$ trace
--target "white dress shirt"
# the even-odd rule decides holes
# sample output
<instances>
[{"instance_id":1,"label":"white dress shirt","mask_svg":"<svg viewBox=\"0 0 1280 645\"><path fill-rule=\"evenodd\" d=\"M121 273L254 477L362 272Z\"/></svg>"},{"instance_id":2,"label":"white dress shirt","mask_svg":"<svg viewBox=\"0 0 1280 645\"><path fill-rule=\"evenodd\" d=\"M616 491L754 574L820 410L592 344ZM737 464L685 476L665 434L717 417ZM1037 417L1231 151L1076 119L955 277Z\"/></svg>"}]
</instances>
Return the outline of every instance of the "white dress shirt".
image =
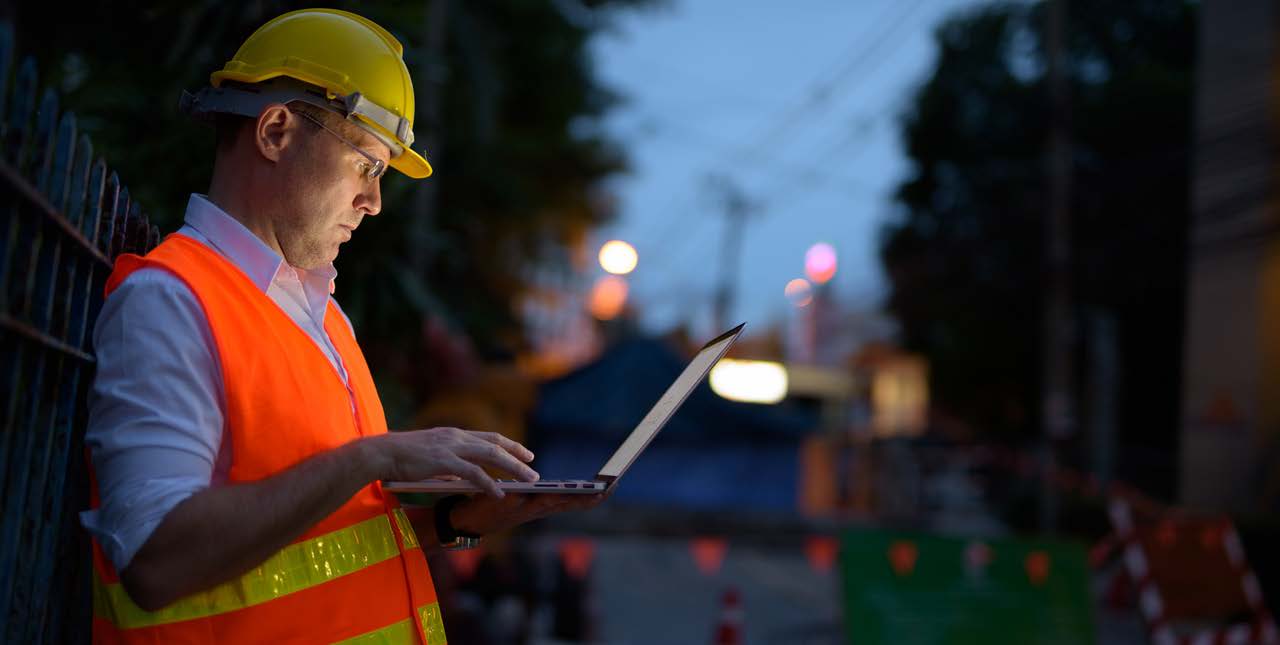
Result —
<instances>
[{"instance_id":1,"label":"white dress shirt","mask_svg":"<svg viewBox=\"0 0 1280 645\"><path fill-rule=\"evenodd\" d=\"M89 416L86 443L90 450L101 502L99 508L81 513L82 524L97 539L118 572L124 569L169 511L192 494L225 481L230 465L230 435L224 432L225 398L219 359L204 310L186 283L164 269L147 268L134 271L105 301L93 334L98 371L88 396ZM323 325L336 271L332 266L307 271L290 266L254 234L203 195L191 195L180 232L212 248L234 264L314 340L347 386L349 397L354 397L343 365Z\"/></svg>"}]
</instances>

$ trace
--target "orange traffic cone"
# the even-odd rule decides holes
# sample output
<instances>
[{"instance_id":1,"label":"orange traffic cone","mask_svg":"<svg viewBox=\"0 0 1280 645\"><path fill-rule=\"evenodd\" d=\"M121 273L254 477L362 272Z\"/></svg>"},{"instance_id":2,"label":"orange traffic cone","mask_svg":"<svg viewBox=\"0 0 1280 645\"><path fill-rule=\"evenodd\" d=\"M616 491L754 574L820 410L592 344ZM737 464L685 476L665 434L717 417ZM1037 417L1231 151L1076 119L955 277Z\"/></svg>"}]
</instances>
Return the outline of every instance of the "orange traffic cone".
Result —
<instances>
[{"instance_id":1,"label":"orange traffic cone","mask_svg":"<svg viewBox=\"0 0 1280 645\"><path fill-rule=\"evenodd\" d=\"M742 645L743 641L742 629L743 613L739 592L734 588L728 588L722 596L722 608L720 621L715 632L714 645Z\"/></svg>"}]
</instances>

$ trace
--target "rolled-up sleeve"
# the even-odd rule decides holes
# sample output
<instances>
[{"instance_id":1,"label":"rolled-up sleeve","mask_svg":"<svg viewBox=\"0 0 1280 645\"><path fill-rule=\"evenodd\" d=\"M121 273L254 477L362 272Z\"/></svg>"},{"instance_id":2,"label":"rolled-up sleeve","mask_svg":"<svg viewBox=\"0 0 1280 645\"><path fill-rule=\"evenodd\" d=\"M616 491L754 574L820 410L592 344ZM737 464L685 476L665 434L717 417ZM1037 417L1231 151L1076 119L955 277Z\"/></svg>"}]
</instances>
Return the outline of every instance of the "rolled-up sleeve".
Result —
<instances>
[{"instance_id":1,"label":"rolled-up sleeve","mask_svg":"<svg viewBox=\"0 0 1280 645\"><path fill-rule=\"evenodd\" d=\"M179 278L161 269L142 269L130 275L105 302L93 334L98 373L89 393L89 420L86 438L99 490L100 507L80 514L83 525L97 539L118 571L123 570L170 510L186 498L210 485L224 450L223 384L216 350L204 311L190 289Z\"/></svg>"}]
</instances>

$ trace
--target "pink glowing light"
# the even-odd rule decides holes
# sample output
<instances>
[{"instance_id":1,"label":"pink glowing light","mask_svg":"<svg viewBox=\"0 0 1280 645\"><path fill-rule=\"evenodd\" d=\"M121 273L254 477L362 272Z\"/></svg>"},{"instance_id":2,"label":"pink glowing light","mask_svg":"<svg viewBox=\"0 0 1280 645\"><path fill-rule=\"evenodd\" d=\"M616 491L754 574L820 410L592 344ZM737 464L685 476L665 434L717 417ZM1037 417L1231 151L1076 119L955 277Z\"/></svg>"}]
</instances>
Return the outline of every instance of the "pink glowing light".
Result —
<instances>
[{"instance_id":1,"label":"pink glowing light","mask_svg":"<svg viewBox=\"0 0 1280 645\"><path fill-rule=\"evenodd\" d=\"M837 269L837 257L835 249L829 243L821 242L810 247L805 255L805 272L809 279L817 284L826 283L834 277Z\"/></svg>"}]
</instances>

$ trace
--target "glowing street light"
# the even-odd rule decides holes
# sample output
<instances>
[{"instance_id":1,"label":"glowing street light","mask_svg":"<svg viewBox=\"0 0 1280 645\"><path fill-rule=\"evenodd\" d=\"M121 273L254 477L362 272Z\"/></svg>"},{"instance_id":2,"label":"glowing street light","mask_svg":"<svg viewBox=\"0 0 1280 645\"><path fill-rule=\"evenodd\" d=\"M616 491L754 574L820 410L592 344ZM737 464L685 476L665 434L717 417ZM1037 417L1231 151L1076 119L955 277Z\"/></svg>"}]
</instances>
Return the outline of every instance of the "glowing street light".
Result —
<instances>
[{"instance_id":1,"label":"glowing street light","mask_svg":"<svg viewBox=\"0 0 1280 645\"><path fill-rule=\"evenodd\" d=\"M807 276L813 283L824 284L833 278L837 269L837 258L835 250L829 243L820 242L810 247L805 255L805 271Z\"/></svg>"},{"instance_id":2,"label":"glowing street light","mask_svg":"<svg viewBox=\"0 0 1280 645\"><path fill-rule=\"evenodd\" d=\"M797 278L788 282L784 289L784 294L796 308L803 308L812 302L812 288L810 284L807 280L801 278Z\"/></svg>"},{"instance_id":3,"label":"glowing street light","mask_svg":"<svg viewBox=\"0 0 1280 645\"><path fill-rule=\"evenodd\" d=\"M598 256L600 264L605 271L617 275L625 275L634 270L638 261L638 254L633 246L623 241L617 240L612 240L605 243L601 248Z\"/></svg>"},{"instance_id":4,"label":"glowing street light","mask_svg":"<svg viewBox=\"0 0 1280 645\"><path fill-rule=\"evenodd\" d=\"M782 365L774 362L730 359L726 358L719 361L711 371L709 377L710 386L715 393L726 399L742 402L771 404L779 402L786 396L788 387L788 376L786 368Z\"/></svg>"},{"instance_id":5,"label":"glowing street light","mask_svg":"<svg viewBox=\"0 0 1280 645\"><path fill-rule=\"evenodd\" d=\"M614 275L607 275L600 278L595 282L588 298L588 308L592 315L600 320L610 320L618 316L622 311L626 303L629 289L626 280Z\"/></svg>"}]
</instances>

